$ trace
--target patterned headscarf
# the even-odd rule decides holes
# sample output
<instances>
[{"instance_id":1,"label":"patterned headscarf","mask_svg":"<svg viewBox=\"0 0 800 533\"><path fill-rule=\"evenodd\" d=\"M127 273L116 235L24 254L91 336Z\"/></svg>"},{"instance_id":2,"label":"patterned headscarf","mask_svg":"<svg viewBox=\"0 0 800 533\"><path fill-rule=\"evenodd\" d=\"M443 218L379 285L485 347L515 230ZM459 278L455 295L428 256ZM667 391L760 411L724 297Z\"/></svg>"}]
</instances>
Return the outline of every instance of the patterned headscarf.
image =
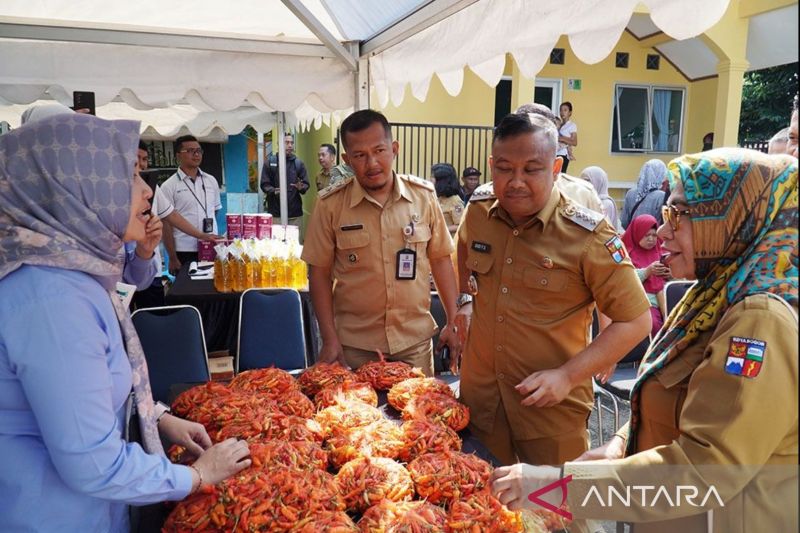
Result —
<instances>
[{"instance_id":1,"label":"patterned headscarf","mask_svg":"<svg viewBox=\"0 0 800 533\"><path fill-rule=\"evenodd\" d=\"M631 393L631 422L627 453L636 452L636 434L639 424L640 389L645 381L673 361L702 334L713 330L728 309L748 296L758 293L772 293L784 299L796 310L798 305L798 181L797 160L788 156L771 156L746 149L725 148L677 158L670 163L670 183L680 180L684 188L692 225L697 281L671 313L651 345L640 368L640 373Z\"/></svg>"},{"instance_id":2,"label":"patterned headscarf","mask_svg":"<svg viewBox=\"0 0 800 533\"><path fill-rule=\"evenodd\" d=\"M132 180L139 135L139 123L131 121L107 121L88 115L69 114L48 117L31 122L0 137L0 280L24 265L49 266L88 273L107 290L119 321L132 369L134 390L145 449L151 453L163 453L154 418L154 408L143 351L129 315L116 293L116 282L120 280L124 261L122 237L129 222Z\"/></svg>"},{"instance_id":3,"label":"patterned headscarf","mask_svg":"<svg viewBox=\"0 0 800 533\"><path fill-rule=\"evenodd\" d=\"M634 204L646 197L650 192L660 189L664 180L667 175L667 167L665 163L659 159L651 159L642 166L637 182L636 194Z\"/></svg>"}]
</instances>

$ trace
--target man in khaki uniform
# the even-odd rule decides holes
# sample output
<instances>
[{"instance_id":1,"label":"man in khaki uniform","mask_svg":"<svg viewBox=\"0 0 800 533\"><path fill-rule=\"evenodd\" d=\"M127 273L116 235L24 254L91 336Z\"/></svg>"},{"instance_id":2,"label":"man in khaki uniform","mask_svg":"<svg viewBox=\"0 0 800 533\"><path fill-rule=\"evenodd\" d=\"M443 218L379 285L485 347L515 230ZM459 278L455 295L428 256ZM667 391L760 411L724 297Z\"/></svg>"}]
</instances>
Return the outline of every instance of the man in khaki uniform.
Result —
<instances>
[{"instance_id":1,"label":"man in khaki uniform","mask_svg":"<svg viewBox=\"0 0 800 533\"><path fill-rule=\"evenodd\" d=\"M322 191L310 222L302 257L310 266L310 292L320 326L323 344L319 357L320 362L340 361L354 368L377 358L376 350L381 350L391 360L401 360L421 368L428 376L433 374L431 337L436 333L436 324L430 313L429 277L432 273L449 321L440 334L440 343L448 343L453 353L460 353L459 339L451 322L455 318L456 282L451 256L453 245L431 183L419 178L394 174L391 167L400 145L392 139L388 123L383 115L369 109L353 113L341 125L341 136L346 153L342 155L356 175Z\"/></svg>"},{"instance_id":2,"label":"man in khaki uniform","mask_svg":"<svg viewBox=\"0 0 800 533\"><path fill-rule=\"evenodd\" d=\"M581 455L588 446L586 423L593 403L591 376L622 358L650 329L649 303L618 236L601 215L575 204L553 185L561 166L555 156L557 134L553 124L538 115L507 115L495 130L490 160L493 182L479 187L472 196L458 232L458 264L462 292L474 292L474 303L466 303L466 295L459 296L459 326L472 318L462 362L461 399L471 408L471 429L500 461L507 464L521 460L535 464L560 464ZM594 304L613 321L590 345L589 333Z\"/></svg>"}]
</instances>

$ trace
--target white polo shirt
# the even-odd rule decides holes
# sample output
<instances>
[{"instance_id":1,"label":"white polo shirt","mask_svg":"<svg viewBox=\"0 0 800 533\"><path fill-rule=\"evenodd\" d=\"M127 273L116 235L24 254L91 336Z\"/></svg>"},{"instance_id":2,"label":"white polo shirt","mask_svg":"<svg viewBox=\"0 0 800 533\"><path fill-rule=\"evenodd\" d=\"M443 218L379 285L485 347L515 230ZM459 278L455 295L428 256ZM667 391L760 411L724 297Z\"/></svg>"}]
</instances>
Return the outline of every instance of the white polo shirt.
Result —
<instances>
[{"instance_id":1,"label":"white polo shirt","mask_svg":"<svg viewBox=\"0 0 800 533\"><path fill-rule=\"evenodd\" d=\"M218 233L215 214L221 207L221 199L218 185L216 179L211 175L198 170L198 176L194 181L179 168L178 171L165 181L160 188L166 198L182 216L198 230L202 231L204 218L211 218L213 222L213 232ZM177 252L197 252L198 248L197 239L186 234L176 228L172 228Z\"/></svg>"},{"instance_id":2,"label":"white polo shirt","mask_svg":"<svg viewBox=\"0 0 800 533\"><path fill-rule=\"evenodd\" d=\"M565 137L570 137L573 133L577 133L578 129L577 125L570 120L563 124L559 130L559 135ZM568 145L565 143L559 143L558 148L556 155L568 156Z\"/></svg>"}]
</instances>

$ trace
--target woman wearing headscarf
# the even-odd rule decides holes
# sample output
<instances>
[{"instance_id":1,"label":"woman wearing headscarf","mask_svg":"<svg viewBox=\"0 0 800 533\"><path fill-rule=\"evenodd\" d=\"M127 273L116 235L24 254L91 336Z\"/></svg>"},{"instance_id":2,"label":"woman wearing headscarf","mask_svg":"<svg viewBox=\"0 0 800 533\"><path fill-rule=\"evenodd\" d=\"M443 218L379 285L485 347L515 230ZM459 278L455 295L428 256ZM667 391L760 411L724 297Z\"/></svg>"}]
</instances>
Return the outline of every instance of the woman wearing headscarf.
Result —
<instances>
[{"instance_id":1,"label":"woman wearing headscarf","mask_svg":"<svg viewBox=\"0 0 800 533\"><path fill-rule=\"evenodd\" d=\"M562 468L516 465L495 470L492 488L502 501L516 507L530 505L526 495L564 476L571 476L566 501L574 517L635 522L634 531L725 532L796 531L798 527L798 343L798 162L789 156L771 156L744 149L721 149L678 158L670 164L671 194L658 233L669 256L664 260L676 277L698 280L672 312L648 351L631 394L631 421L608 443L581 456L581 462L569 462ZM612 495L631 496L627 504Z\"/></svg>"},{"instance_id":2,"label":"woman wearing headscarf","mask_svg":"<svg viewBox=\"0 0 800 533\"><path fill-rule=\"evenodd\" d=\"M627 228L631 220L642 214L650 214L661 224L661 211L666 195L662 187L667 178L667 168L664 162L658 159L650 159L641 168L636 187L629 190L625 196L621 218L622 227Z\"/></svg>"},{"instance_id":3,"label":"woman wearing headscarf","mask_svg":"<svg viewBox=\"0 0 800 533\"><path fill-rule=\"evenodd\" d=\"M137 172L138 122L103 120L87 115L72 114L43 118L0 136L0 489L0 529L7 531L129 531L127 505L182 499L205 483L216 483L249 465L247 444L231 439L212 447L203 426L163 413L157 420L143 351L128 313L114 290L123 270L122 242L144 238L151 192ZM192 467L171 464L164 455L161 439L185 446L200 457ZM139 421L142 445L125 441L126 403L132 390Z\"/></svg>"},{"instance_id":4,"label":"woman wearing headscarf","mask_svg":"<svg viewBox=\"0 0 800 533\"><path fill-rule=\"evenodd\" d=\"M591 166L584 169L581 173L580 178L589 181L597 193L602 203L604 213L609 222L615 229L619 230L620 224L615 200L608 193L609 186L607 173L601 167L595 166Z\"/></svg>"},{"instance_id":5,"label":"woman wearing headscarf","mask_svg":"<svg viewBox=\"0 0 800 533\"><path fill-rule=\"evenodd\" d=\"M666 303L663 290L665 283L665 278L669 276L669 269L661 263L662 246L656 232L658 225L654 217L650 215L640 215L631 222L622 236L622 240L644 288L651 306L650 310L652 319L651 337L655 336L663 324L666 311Z\"/></svg>"}]
</instances>

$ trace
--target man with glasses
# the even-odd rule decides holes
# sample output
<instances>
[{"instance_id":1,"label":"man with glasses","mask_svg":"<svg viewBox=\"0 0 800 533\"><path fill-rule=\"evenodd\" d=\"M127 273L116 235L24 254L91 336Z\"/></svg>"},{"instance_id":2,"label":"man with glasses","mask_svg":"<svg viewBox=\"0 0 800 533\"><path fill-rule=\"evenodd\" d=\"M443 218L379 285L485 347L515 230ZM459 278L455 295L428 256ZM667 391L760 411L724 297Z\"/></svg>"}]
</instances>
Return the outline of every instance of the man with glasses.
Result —
<instances>
[{"instance_id":1,"label":"man with glasses","mask_svg":"<svg viewBox=\"0 0 800 533\"><path fill-rule=\"evenodd\" d=\"M195 136L187 135L178 138L175 142L175 151L179 165L178 170L161 187L163 193L176 210L194 227L205 234L217 234L216 212L222 207L218 183L215 177L200 170L203 152ZM177 272L182 263L196 261L198 256L198 239L176 228L172 228L172 233L169 237L165 232L164 243L169 255L169 263L170 272Z\"/></svg>"}]
</instances>

